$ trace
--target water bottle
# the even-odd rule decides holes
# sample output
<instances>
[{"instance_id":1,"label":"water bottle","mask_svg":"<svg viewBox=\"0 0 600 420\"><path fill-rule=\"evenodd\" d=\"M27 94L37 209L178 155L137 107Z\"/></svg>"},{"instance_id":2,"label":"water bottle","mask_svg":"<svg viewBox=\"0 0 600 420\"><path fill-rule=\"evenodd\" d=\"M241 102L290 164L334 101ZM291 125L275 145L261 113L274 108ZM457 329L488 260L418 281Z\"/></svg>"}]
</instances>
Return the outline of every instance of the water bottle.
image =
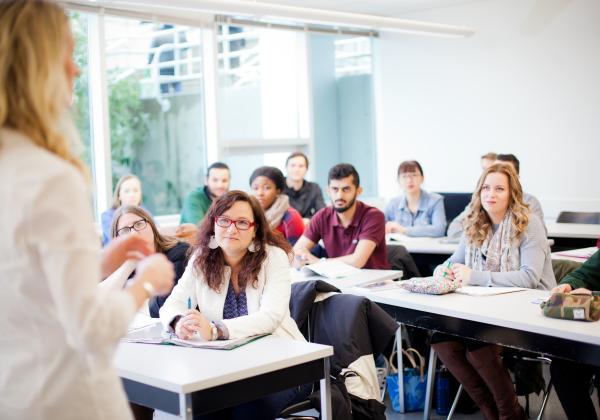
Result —
<instances>
[{"instance_id":1,"label":"water bottle","mask_svg":"<svg viewBox=\"0 0 600 420\"><path fill-rule=\"evenodd\" d=\"M448 371L443 365L438 373L437 372L435 385L436 387L436 414L445 416L450 412L450 406L449 373Z\"/></svg>"}]
</instances>

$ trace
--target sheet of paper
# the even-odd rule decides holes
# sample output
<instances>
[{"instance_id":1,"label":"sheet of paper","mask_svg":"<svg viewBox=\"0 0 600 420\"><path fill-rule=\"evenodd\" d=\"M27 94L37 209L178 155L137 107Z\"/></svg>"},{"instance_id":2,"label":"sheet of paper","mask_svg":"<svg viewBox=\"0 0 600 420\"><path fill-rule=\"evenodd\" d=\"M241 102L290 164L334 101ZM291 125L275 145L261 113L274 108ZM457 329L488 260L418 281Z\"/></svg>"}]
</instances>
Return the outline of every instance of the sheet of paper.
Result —
<instances>
[{"instance_id":1,"label":"sheet of paper","mask_svg":"<svg viewBox=\"0 0 600 420\"><path fill-rule=\"evenodd\" d=\"M598 247L588 247L590 248L577 249L557 252L555 255L562 256L578 258L587 259L591 257L594 253L598 251Z\"/></svg>"},{"instance_id":2,"label":"sheet of paper","mask_svg":"<svg viewBox=\"0 0 600 420\"><path fill-rule=\"evenodd\" d=\"M346 277L355 273L359 271L359 269L355 267L345 263L338 261L332 260L334 261L329 260L313 264L309 264L303 268L308 269L322 276L329 278L335 278Z\"/></svg>"},{"instance_id":3,"label":"sheet of paper","mask_svg":"<svg viewBox=\"0 0 600 420\"><path fill-rule=\"evenodd\" d=\"M526 288L512 287L492 287L470 286L465 286L455 290L456 293L469 295L474 296L489 296L510 293L522 291L527 289Z\"/></svg>"},{"instance_id":4,"label":"sheet of paper","mask_svg":"<svg viewBox=\"0 0 600 420\"><path fill-rule=\"evenodd\" d=\"M128 331L133 331L147 327L161 322L158 318L152 318L149 316L138 312L128 327Z\"/></svg>"}]
</instances>

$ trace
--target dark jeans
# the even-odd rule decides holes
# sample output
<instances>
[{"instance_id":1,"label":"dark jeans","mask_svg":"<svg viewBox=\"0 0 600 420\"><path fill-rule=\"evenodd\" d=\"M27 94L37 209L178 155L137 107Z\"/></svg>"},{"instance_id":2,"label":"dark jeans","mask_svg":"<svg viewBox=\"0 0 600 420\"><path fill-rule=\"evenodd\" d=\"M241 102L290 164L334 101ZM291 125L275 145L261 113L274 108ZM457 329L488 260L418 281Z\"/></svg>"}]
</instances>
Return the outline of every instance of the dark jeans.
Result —
<instances>
[{"instance_id":1,"label":"dark jeans","mask_svg":"<svg viewBox=\"0 0 600 420\"><path fill-rule=\"evenodd\" d=\"M552 360L550 368L552 381L559 399L568 418L572 420L596 420L597 417L593 403L589 393L591 380L592 376L600 374L600 369L586 365L559 359Z\"/></svg>"},{"instance_id":2,"label":"dark jeans","mask_svg":"<svg viewBox=\"0 0 600 420\"><path fill-rule=\"evenodd\" d=\"M306 399L311 392L312 384L306 384L269 395L265 397L242 404L205 415L194 416L194 420L266 420L275 419L283 409L292 404L300 402Z\"/></svg>"}]
</instances>

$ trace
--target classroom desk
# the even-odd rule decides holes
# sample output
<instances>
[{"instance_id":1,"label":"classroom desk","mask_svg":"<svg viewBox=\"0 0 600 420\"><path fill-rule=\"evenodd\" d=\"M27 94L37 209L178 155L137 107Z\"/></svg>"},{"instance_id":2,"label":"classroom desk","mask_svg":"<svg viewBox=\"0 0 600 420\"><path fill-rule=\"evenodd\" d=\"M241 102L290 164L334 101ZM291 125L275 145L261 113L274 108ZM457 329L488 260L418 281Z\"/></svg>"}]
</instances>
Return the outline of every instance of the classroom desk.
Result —
<instances>
[{"instance_id":1,"label":"classroom desk","mask_svg":"<svg viewBox=\"0 0 600 420\"><path fill-rule=\"evenodd\" d=\"M556 251L588 247L596 245L596 241L600 236L600 224L583 224L567 223L545 222L548 230L548 237L555 239L555 244L552 249Z\"/></svg>"},{"instance_id":2,"label":"classroom desk","mask_svg":"<svg viewBox=\"0 0 600 420\"><path fill-rule=\"evenodd\" d=\"M555 238L591 239L597 240L600 236L600 224L586 224L568 223L546 222L548 233L548 237Z\"/></svg>"},{"instance_id":3,"label":"classroom desk","mask_svg":"<svg viewBox=\"0 0 600 420\"><path fill-rule=\"evenodd\" d=\"M239 404L298 385L320 380L321 386L321 413L324 418L331 419L330 385L329 378L329 357L333 355L333 347L268 336L233 350L212 350L163 345L131 343L120 343L115 356L115 365L130 401L189 419L195 414L205 413Z\"/></svg>"},{"instance_id":4,"label":"classroom desk","mask_svg":"<svg viewBox=\"0 0 600 420\"><path fill-rule=\"evenodd\" d=\"M352 293L365 296L377 303L395 318L398 322L420 328L533 352L547 356L567 359L600 367L600 330L597 322L581 322L548 318L543 316L538 302L550 296L548 291L530 290L493 296L477 297L453 293L441 296L410 293L401 289L376 292L363 292L358 289L353 289ZM434 358L430 357L427 382L426 405L423 418L428 420L431 410L431 403L435 370Z\"/></svg>"},{"instance_id":5,"label":"classroom desk","mask_svg":"<svg viewBox=\"0 0 600 420\"><path fill-rule=\"evenodd\" d=\"M418 237L411 237L400 234L388 234L386 237L386 245L402 245L407 249L409 253L428 254L436 254L448 256L454 253L458 246L458 242L452 243L443 242L448 238Z\"/></svg>"},{"instance_id":6,"label":"classroom desk","mask_svg":"<svg viewBox=\"0 0 600 420\"><path fill-rule=\"evenodd\" d=\"M563 358L593 365L600 366L600 329L596 322L581 322L554 319L543 316L538 302L550 296L548 291L531 290L491 296L477 297L453 293L441 296L411 293L401 289L360 293L388 310L399 322L421 328L488 342Z\"/></svg>"}]
</instances>

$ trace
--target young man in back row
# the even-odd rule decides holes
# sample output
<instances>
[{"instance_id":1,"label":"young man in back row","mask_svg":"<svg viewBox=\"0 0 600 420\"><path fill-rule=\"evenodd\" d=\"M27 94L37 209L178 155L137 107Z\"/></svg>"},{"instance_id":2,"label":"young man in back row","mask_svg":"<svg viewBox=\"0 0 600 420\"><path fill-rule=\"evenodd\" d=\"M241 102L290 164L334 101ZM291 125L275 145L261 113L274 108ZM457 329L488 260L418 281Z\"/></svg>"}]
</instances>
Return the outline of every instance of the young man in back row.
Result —
<instances>
[{"instance_id":1,"label":"young man in back row","mask_svg":"<svg viewBox=\"0 0 600 420\"><path fill-rule=\"evenodd\" d=\"M328 179L328 192L333 205L319 210L312 218L304 233L294 246L294 252L296 256L300 256L306 263L314 263L320 260L311 254L310 250L322 239L328 256L359 268L382 269L389 269L385 239L385 218L383 212L356 199L362 191L358 173L352 165L343 163L330 168Z\"/></svg>"}]
</instances>

